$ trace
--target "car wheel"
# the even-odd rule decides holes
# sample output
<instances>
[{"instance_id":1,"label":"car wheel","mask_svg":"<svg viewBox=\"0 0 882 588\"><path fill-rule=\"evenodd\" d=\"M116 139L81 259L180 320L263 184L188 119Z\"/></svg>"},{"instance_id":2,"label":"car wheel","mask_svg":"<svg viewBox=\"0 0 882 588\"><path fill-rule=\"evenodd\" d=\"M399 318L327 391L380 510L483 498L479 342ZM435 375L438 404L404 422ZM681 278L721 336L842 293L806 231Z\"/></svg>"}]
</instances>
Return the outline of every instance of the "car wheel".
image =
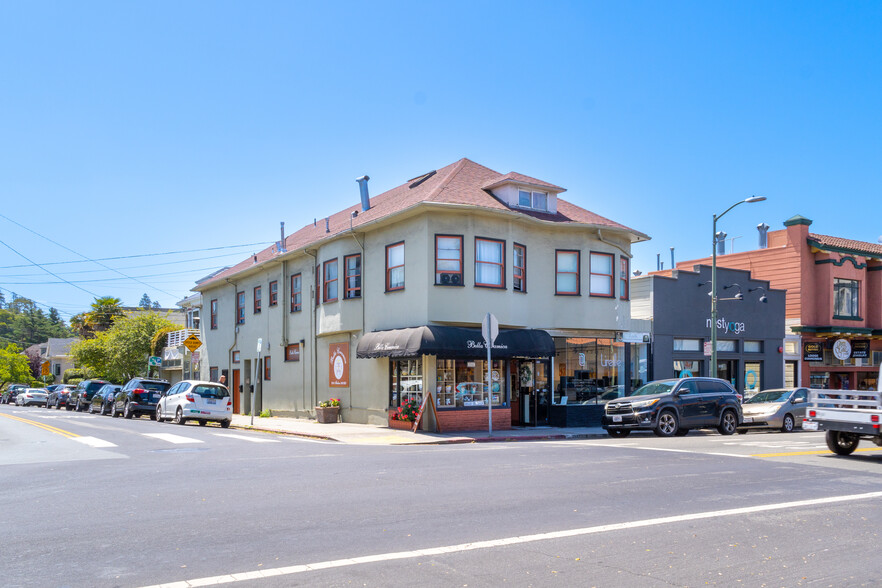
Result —
<instances>
[{"instance_id":1,"label":"car wheel","mask_svg":"<svg viewBox=\"0 0 882 588\"><path fill-rule=\"evenodd\" d=\"M174 417L173 422L176 424L182 425L186 424L186 420L183 416L183 413L181 407L178 407Z\"/></svg>"},{"instance_id":2,"label":"car wheel","mask_svg":"<svg viewBox=\"0 0 882 588\"><path fill-rule=\"evenodd\" d=\"M614 438L624 438L629 436L631 431L626 429L607 429L607 433ZM223 422L228 422L227 420Z\"/></svg>"},{"instance_id":3,"label":"car wheel","mask_svg":"<svg viewBox=\"0 0 882 588\"><path fill-rule=\"evenodd\" d=\"M111 417L116 419L119 415L117 411L116 405L115 401L111 406Z\"/></svg>"},{"instance_id":4,"label":"car wheel","mask_svg":"<svg viewBox=\"0 0 882 588\"><path fill-rule=\"evenodd\" d=\"M225 420L220 422L221 427L225 429L230 427L231 421L232 420Z\"/></svg>"},{"instance_id":5,"label":"car wheel","mask_svg":"<svg viewBox=\"0 0 882 588\"><path fill-rule=\"evenodd\" d=\"M781 429L782 432L789 433L793 431L795 426L795 422L793 416L787 413L784 418L783 423Z\"/></svg>"},{"instance_id":6,"label":"car wheel","mask_svg":"<svg viewBox=\"0 0 882 588\"><path fill-rule=\"evenodd\" d=\"M857 435L850 433L835 431L827 431L826 436L826 443L829 449L834 453L841 456L847 456L854 452L858 445L860 439Z\"/></svg>"},{"instance_id":7,"label":"car wheel","mask_svg":"<svg viewBox=\"0 0 882 588\"><path fill-rule=\"evenodd\" d=\"M680 437L685 436L689 433L690 429L687 429L681 428L679 429L678 429L675 435L676 436Z\"/></svg>"},{"instance_id":8,"label":"car wheel","mask_svg":"<svg viewBox=\"0 0 882 588\"><path fill-rule=\"evenodd\" d=\"M657 436L666 437L671 437L675 435L679 427L677 415L671 410L667 409L662 411L659 416L657 425L654 431Z\"/></svg>"},{"instance_id":9,"label":"car wheel","mask_svg":"<svg viewBox=\"0 0 882 588\"><path fill-rule=\"evenodd\" d=\"M734 411L730 410L727 410L723 412L718 430L721 435L731 435L735 433L737 429L738 421L737 417Z\"/></svg>"},{"instance_id":10,"label":"car wheel","mask_svg":"<svg viewBox=\"0 0 882 588\"><path fill-rule=\"evenodd\" d=\"M125 419L131 419L133 418L133 414L129 403L128 401L125 405L123 415Z\"/></svg>"},{"instance_id":11,"label":"car wheel","mask_svg":"<svg viewBox=\"0 0 882 588\"><path fill-rule=\"evenodd\" d=\"M161 410L159 406L157 404L155 415L155 420L159 423L160 423L164 422L164 418L161 415Z\"/></svg>"},{"instance_id":12,"label":"car wheel","mask_svg":"<svg viewBox=\"0 0 882 588\"><path fill-rule=\"evenodd\" d=\"M72 411L73 409L73 407L68 403L67 405L66 403L65 410L68 411Z\"/></svg>"}]
</instances>

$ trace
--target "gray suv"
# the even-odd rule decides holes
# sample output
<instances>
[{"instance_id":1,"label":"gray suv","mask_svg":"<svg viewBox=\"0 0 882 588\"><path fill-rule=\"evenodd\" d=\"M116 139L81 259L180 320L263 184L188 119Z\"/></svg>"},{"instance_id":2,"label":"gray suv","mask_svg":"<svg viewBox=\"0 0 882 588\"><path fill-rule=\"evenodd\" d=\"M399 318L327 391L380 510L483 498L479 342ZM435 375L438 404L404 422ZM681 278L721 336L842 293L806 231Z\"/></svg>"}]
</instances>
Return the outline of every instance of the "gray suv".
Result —
<instances>
[{"instance_id":1,"label":"gray suv","mask_svg":"<svg viewBox=\"0 0 882 588\"><path fill-rule=\"evenodd\" d=\"M652 430L658 436L666 437L686 435L690 429L714 428L724 435L734 434L743 420L742 409L735 389L726 381L714 378L692 377L651 382L636 390L629 396L609 401L606 406L601 425L613 437L627 437L632 430Z\"/></svg>"}]
</instances>

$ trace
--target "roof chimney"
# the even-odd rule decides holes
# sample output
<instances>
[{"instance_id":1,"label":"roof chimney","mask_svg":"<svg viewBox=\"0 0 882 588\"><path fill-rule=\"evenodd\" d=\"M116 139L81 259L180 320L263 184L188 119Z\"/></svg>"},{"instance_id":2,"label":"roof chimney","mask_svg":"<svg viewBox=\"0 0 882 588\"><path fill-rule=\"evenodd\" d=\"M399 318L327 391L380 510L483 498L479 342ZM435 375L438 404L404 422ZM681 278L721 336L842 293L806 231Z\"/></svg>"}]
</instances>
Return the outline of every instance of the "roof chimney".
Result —
<instances>
[{"instance_id":1,"label":"roof chimney","mask_svg":"<svg viewBox=\"0 0 882 588\"><path fill-rule=\"evenodd\" d=\"M768 237L767 233L770 226L764 223L760 223L757 227L758 232L759 240L758 244L760 249L768 248Z\"/></svg>"},{"instance_id":2,"label":"roof chimney","mask_svg":"<svg viewBox=\"0 0 882 588\"><path fill-rule=\"evenodd\" d=\"M329 217L326 217L325 222L325 229L326 233L328 233L330 232L329 225Z\"/></svg>"},{"instance_id":3,"label":"roof chimney","mask_svg":"<svg viewBox=\"0 0 882 588\"><path fill-rule=\"evenodd\" d=\"M285 245L285 232L284 228L286 224L282 221L280 224L280 240L278 249L278 253L283 253L287 252Z\"/></svg>"},{"instance_id":4,"label":"roof chimney","mask_svg":"<svg viewBox=\"0 0 882 588\"><path fill-rule=\"evenodd\" d=\"M675 249L674 247L670 247L671 259L671 269L675 269L675 258L674 253Z\"/></svg>"},{"instance_id":5,"label":"roof chimney","mask_svg":"<svg viewBox=\"0 0 882 588\"><path fill-rule=\"evenodd\" d=\"M727 233L719 230L715 236L717 241L717 255L725 255L725 244Z\"/></svg>"},{"instance_id":6,"label":"roof chimney","mask_svg":"<svg viewBox=\"0 0 882 588\"><path fill-rule=\"evenodd\" d=\"M365 175L355 179L359 186L362 208L363 211L366 211L370 209L370 201L367 182L370 180L369 176Z\"/></svg>"}]
</instances>

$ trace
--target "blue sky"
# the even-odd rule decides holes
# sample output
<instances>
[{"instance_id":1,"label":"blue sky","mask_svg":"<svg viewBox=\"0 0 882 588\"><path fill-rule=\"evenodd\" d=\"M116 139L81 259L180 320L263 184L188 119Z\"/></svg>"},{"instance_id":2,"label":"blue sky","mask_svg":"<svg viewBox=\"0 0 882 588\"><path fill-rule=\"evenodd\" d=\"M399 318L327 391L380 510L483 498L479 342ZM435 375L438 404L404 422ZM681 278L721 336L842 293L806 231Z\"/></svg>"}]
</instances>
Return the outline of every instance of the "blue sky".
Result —
<instances>
[{"instance_id":1,"label":"blue sky","mask_svg":"<svg viewBox=\"0 0 882 588\"><path fill-rule=\"evenodd\" d=\"M144 292L167 307L187 295L195 279L239 260L278 237L280 220L289 232L359 201L355 177L370 174L372 195L465 157L501 172L517 171L566 187L565 199L652 236L652 241L634 247L633 270L654 271L659 252L669 268L671 246L679 260L709 255L712 215L751 195L767 196L767 202L739 206L720 222L738 251L755 247L758 222L776 229L796 213L812 219L814 232L874 242L882 236L880 142L882 3L864 2L203 2L6 2L0 3L0 241L0 287L59 308L65 316L87 309L93 294L116 296L133 306ZM109 258L213 248L225 249L102 261L139 280L94 281L121 277L95 264L58 262ZM30 264L8 247L71 282L67 285ZM6 219L54 240L66 250Z\"/></svg>"}]
</instances>

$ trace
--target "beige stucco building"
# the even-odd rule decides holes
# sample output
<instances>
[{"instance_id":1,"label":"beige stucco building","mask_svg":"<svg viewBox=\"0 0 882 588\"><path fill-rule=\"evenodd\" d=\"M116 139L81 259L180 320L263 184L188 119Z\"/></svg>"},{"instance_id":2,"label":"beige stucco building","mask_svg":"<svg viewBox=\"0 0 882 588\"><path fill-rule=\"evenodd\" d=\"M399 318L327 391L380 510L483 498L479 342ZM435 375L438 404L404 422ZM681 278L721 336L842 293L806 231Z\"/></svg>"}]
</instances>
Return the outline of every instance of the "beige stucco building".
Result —
<instances>
[{"instance_id":1,"label":"beige stucco building","mask_svg":"<svg viewBox=\"0 0 882 588\"><path fill-rule=\"evenodd\" d=\"M367 195L367 178L361 178L361 203L304 227L270 248L196 285L202 297L202 365L214 379L226 374L239 413L250 411L252 383L256 409L300 415L312 414L318 401L340 397L343 421L387 423L388 412L412 397L421 403L430 391L439 418L426 424L449 430L487 426L487 406L492 402L494 428L540 423L575 424L591 400L607 389L639 382L640 361L620 336L630 328L629 284L631 244L649 238L644 234L576 206L561 198L562 187L517 173L501 174L464 158L441 169L424 174L372 199ZM486 386L486 354L480 335L481 321L489 311L498 319L501 335L492 351L491 386Z\"/></svg>"}]
</instances>

